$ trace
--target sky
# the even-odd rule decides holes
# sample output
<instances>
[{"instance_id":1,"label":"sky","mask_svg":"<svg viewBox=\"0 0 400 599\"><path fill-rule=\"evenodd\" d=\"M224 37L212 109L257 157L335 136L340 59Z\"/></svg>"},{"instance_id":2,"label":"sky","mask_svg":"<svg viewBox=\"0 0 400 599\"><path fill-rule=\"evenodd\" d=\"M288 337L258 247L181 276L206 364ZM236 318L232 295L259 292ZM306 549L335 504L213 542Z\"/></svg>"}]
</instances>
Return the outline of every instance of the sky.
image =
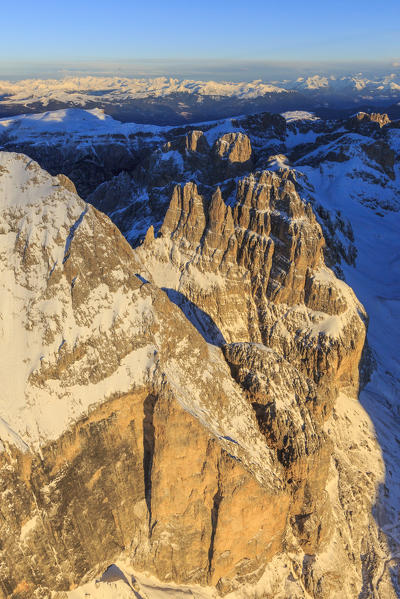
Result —
<instances>
[{"instance_id":1,"label":"sky","mask_svg":"<svg viewBox=\"0 0 400 599\"><path fill-rule=\"evenodd\" d=\"M383 5L371 0L302 0L271 1L267 0L202 0L195 2L188 0L72 0L58 2L53 0L18 0L18 2L3 2L1 9L2 31L0 38L0 73L17 69L33 70L33 65L53 65L68 64L71 68L83 62L118 66L126 61L137 61L141 64L161 65L164 61L240 61L398 61L400 56L400 17L399 0L386 0Z\"/></svg>"}]
</instances>

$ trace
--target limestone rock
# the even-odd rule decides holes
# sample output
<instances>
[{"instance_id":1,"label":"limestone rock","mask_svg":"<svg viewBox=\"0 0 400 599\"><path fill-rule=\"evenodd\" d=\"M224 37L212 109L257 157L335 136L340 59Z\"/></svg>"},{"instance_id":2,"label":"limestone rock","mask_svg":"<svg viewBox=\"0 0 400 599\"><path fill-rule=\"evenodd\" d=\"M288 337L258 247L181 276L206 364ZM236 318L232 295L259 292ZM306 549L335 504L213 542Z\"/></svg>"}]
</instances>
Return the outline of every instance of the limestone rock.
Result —
<instances>
[{"instance_id":1,"label":"limestone rock","mask_svg":"<svg viewBox=\"0 0 400 599\"><path fill-rule=\"evenodd\" d=\"M360 131L360 132L365 131L369 128L370 130L375 127L377 128L381 128L391 122L387 114L383 113L371 113L359 112L348 120L347 125L349 128Z\"/></svg>"},{"instance_id":2,"label":"limestone rock","mask_svg":"<svg viewBox=\"0 0 400 599\"><path fill-rule=\"evenodd\" d=\"M232 163L244 163L250 160L252 151L250 141L248 137L241 133L229 133L231 134L226 134L221 137L215 142L214 151L219 158L225 159Z\"/></svg>"},{"instance_id":3,"label":"limestone rock","mask_svg":"<svg viewBox=\"0 0 400 599\"><path fill-rule=\"evenodd\" d=\"M395 152L388 144L381 140L375 142L370 144L365 144L363 148L368 157L373 160L382 168L383 172L389 176L393 181L395 178L394 168L395 162Z\"/></svg>"},{"instance_id":4,"label":"limestone rock","mask_svg":"<svg viewBox=\"0 0 400 599\"><path fill-rule=\"evenodd\" d=\"M8 230L2 233L2 280L8 281L1 306L8 323L1 338L20 377L9 381L2 394L2 413L8 416L1 428L0 483L2 506L0 567L2 595L17 597L46 596L53 590L66 591L126 551L137 567L151 570L160 577L179 581L217 584L222 577L229 587L254 576L260 567L280 549L288 517L289 499L284 490L282 467L265 444L252 408L232 378L221 350L210 347L164 292L134 276L138 266L130 247L107 217L88 207L72 192L61 190L57 182L24 156L2 153L1 158L0 196ZM16 288L25 307L29 296L29 310L5 311ZM195 239L196 228L186 221L184 231ZM238 513L242 515L235 532L230 523ZM8 370L10 362L3 362L2 368ZM245 497L254 498L244 505ZM12 196L3 192L12 188Z\"/></svg>"}]
</instances>

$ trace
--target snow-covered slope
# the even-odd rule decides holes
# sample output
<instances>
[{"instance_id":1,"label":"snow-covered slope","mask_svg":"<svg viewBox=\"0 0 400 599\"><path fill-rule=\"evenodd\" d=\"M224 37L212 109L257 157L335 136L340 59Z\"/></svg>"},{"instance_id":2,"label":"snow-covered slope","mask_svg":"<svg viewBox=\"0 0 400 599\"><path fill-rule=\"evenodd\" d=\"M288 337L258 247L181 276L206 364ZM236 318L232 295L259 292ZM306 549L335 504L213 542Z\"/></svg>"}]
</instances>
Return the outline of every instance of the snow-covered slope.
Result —
<instances>
[{"instance_id":1,"label":"snow-covered slope","mask_svg":"<svg viewBox=\"0 0 400 599\"><path fill-rule=\"evenodd\" d=\"M398 552L400 541L399 514L400 498L400 462L398 449L400 426L400 363L398 357L398 349L400 345L400 189L400 167L397 154L393 180L381 173L377 174L376 166L364 155L359 146L361 140L352 138L350 142L350 160L340 164L329 162L320 164L318 169L306 166L308 157L303 157L299 169L313 186L313 194L317 202L332 214L339 213L351 223L356 251L354 265L342 263L344 276L364 305L369 315L368 341L373 354L374 368L371 378L359 397L374 423L377 437L382 449L386 468L385 482L380 491L376 505L376 516L386 534L394 541L394 555ZM400 129L395 129L390 135L390 145L398 151L400 139ZM342 139L346 145L349 141L344 135Z\"/></svg>"},{"instance_id":2,"label":"snow-covered slope","mask_svg":"<svg viewBox=\"0 0 400 599\"><path fill-rule=\"evenodd\" d=\"M138 384L142 381L149 348L144 347L127 356L108 378L95 377L86 369L101 349L101 339L110 323L116 320L126 304L121 292L111 295L106 285L100 283L81 311L75 311L76 300L74 296L85 283L87 273L84 267L68 274L68 261L77 235L89 239L94 238L97 225L93 209L41 169L36 163L22 155L0 153L0 207L2 222L0 238L1 334L2 358L0 368L0 376L2 381L1 412L7 420L9 426L30 444L36 444L42 438L57 438L71 421L85 411L93 402L114 392L116 386L121 392L130 389L136 376ZM70 376L67 387L56 377L49 376L47 382L41 381L41 372L50 372L58 367L67 354L80 345L84 345L95 334L98 348L81 360L80 372ZM91 309L91 301L103 305L101 312ZM135 317L140 319L142 310L150 309L144 301ZM116 269L112 276L117 280L121 273ZM13 372L18 372L18 376L9 376ZM85 386L79 386L78 378Z\"/></svg>"},{"instance_id":3,"label":"snow-covered slope","mask_svg":"<svg viewBox=\"0 0 400 599\"><path fill-rule=\"evenodd\" d=\"M171 331L161 336L162 327L170 326L154 308L155 298L151 286L145 286L135 275L137 264L131 249L108 218L86 203L24 155L0 152L0 208L2 227L0 231L1 353L0 377L2 384L0 411L6 419L0 431L4 442L13 442L13 432L33 447L57 438L92 407L111 397L128 393L157 380L160 348L164 341L171 344ZM193 328L161 290L160 311L169 313L180 342L162 367L164 380L174 388L186 409L201 416L219 437L243 438L243 444L252 424L251 413L230 379L215 373L215 380L231 399L236 396L245 409L238 408L238 424L244 431L220 430L221 423L203 403L208 393L189 383L189 390L182 389L182 381L190 371L190 359L186 351L186 336ZM210 347L210 360L229 374L222 354ZM199 373L202 386L208 387L209 373ZM179 323L186 323L190 330L179 333ZM155 338L150 330L158 322L158 333ZM262 449L264 464L269 461L268 454ZM181 363L180 351L186 356L185 364ZM245 424L244 412L248 413L250 420Z\"/></svg>"},{"instance_id":4,"label":"snow-covered slope","mask_svg":"<svg viewBox=\"0 0 400 599\"><path fill-rule=\"evenodd\" d=\"M22 115L0 119L0 136L4 134L19 142L36 140L43 141L47 138L52 145L61 138L73 139L75 143L80 139L110 136L118 134L127 137L132 134L140 133L157 135L157 132L169 129L151 125L137 125L133 123L122 123L105 114L103 110L96 108L91 110L75 109L65 109L30 115Z\"/></svg>"}]
</instances>

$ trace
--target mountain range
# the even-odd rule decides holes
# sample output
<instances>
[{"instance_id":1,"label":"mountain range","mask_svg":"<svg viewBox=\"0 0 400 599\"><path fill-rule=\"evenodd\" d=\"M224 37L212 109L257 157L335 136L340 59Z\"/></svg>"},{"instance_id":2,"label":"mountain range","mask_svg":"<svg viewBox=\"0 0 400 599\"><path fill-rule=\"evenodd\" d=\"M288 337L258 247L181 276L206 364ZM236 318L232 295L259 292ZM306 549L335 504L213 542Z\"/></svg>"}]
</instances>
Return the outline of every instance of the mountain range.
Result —
<instances>
[{"instance_id":1,"label":"mountain range","mask_svg":"<svg viewBox=\"0 0 400 599\"><path fill-rule=\"evenodd\" d=\"M392 118L399 118L400 86L400 75L398 66L387 72L369 73L334 74L327 72L308 73L288 79L266 81L258 80L250 82L204 81L163 77L138 79L123 77L105 77L99 76L67 77L59 79L36 79L16 81L0 81L0 117L24 113L75 107L90 109L100 107L113 117L126 122L150 123L164 125L172 125L264 111L281 112L294 109L315 110L320 116L337 118L358 110L374 110L383 106Z\"/></svg>"},{"instance_id":2,"label":"mountain range","mask_svg":"<svg viewBox=\"0 0 400 599\"><path fill-rule=\"evenodd\" d=\"M60 110L9 116L0 120L0 379L2 383L0 431L0 598L42 599L208 597L284 599L393 599L399 595L399 464L400 396L399 327L400 123L384 113L354 112L330 119L305 110L257 113L180 126L119 122L100 108L69 108L69 103L86 107L88 94L75 79L68 93L65 82L44 99L41 86L21 99L17 88L3 86L4 102L33 109L57 101L68 105ZM228 88L159 80L142 86L146 97L152 84L155 98L184 93L196 99L207 95L292 94L294 86L267 92L263 83ZM360 82L312 79L295 83L313 93L314 88L360 86ZM114 92L104 81L83 82L102 97L141 93L140 86ZM397 95L395 76L383 90L365 81L360 94Z\"/></svg>"}]
</instances>

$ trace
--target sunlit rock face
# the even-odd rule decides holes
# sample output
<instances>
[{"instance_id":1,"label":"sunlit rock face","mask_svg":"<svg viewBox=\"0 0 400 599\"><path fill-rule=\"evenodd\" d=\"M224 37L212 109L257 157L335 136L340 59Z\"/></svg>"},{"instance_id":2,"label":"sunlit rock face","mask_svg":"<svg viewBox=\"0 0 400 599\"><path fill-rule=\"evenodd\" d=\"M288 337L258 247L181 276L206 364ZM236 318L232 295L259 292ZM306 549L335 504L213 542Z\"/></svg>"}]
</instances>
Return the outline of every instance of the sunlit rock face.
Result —
<instances>
[{"instance_id":1,"label":"sunlit rock face","mask_svg":"<svg viewBox=\"0 0 400 599\"><path fill-rule=\"evenodd\" d=\"M359 132L372 132L381 128L391 122L387 114L358 112L358 113L349 118L346 124L349 129Z\"/></svg>"},{"instance_id":2,"label":"sunlit rock face","mask_svg":"<svg viewBox=\"0 0 400 599\"><path fill-rule=\"evenodd\" d=\"M281 119L262 118L266 129L257 137L258 119L247 118L247 133L233 131L211 136L197 128L167 141L146 158L152 170L139 176L121 173L100 196L111 205L152 179L158 182L183 164L179 180L156 195L142 196L144 242L133 249L106 216L79 198L67 177L52 177L24 155L0 153L1 375L0 490L2 494L0 530L0 597L72 599L110 592L116 582L100 575L120 559L134 575L120 593L176 593L209 596L288 598L396 597L390 570L382 567L391 553L372 511L385 471L372 424L358 401L360 368L365 382L372 372L363 350L368 316L352 290L326 266L324 255L346 258L357 239L340 213L334 219L317 195L315 170L304 175L277 162L275 172L263 169L247 173L261 157L261 135L285 136ZM324 167L346 163L369 153L362 145L375 143L374 138L351 142L347 139L314 143L311 152L325 191ZM396 163L387 163L385 151L375 147L374 165L382 159L396 179L383 172L390 186L397 179ZM188 164L200 171L205 179L186 182ZM142 572L158 577L153 588L142 581ZM215 178L229 173L229 184L214 185ZM350 159L336 163L330 160L341 152ZM293 135L315 134L305 126ZM328 231L328 254L323 232Z\"/></svg>"}]
</instances>

